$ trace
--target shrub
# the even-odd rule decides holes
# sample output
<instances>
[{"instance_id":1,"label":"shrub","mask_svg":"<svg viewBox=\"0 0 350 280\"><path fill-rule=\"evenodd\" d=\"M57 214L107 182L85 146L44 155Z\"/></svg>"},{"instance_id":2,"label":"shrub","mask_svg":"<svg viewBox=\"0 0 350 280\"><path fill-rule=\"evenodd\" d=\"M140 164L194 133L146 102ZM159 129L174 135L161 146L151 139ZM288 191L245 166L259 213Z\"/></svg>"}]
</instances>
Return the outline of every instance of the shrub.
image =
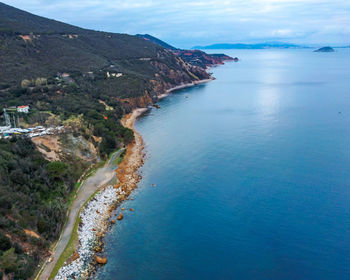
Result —
<instances>
[{"instance_id":1,"label":"shrub","mask_svg":"<svg viewBox=\"0 0 350 280\"><path fill-rule=\"evenodd\" d=\"M2 233L0 233L0 251L6 251L11 248L11 242L9 238Z\"/></svg>"}]
</instances>

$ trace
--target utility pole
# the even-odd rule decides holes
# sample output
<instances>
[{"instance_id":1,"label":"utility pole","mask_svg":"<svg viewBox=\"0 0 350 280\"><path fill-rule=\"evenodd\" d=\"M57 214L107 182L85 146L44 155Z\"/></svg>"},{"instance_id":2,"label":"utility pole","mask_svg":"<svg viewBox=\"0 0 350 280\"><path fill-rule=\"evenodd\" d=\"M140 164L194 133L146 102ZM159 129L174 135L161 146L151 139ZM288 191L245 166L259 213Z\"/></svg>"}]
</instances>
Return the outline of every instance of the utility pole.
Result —
<instances>
[{"instance_id":1,"label":"utility pole","mask_svg":"<svg viewBox=\"0 0 350 280\"><path fill-rule=\"evenodd\" d=\"M14 113L12 113L13 121L14 128L16 128L16 119Z\"/></svg>"},{"instance_id":2,"label":"utility pole","mask_svg":"<svg viewBox=\"0 0 350 280\"><path fill-rule=\"evenodd\" d=\"M5 125L11 127L11 123L9 115L7 113L5 107L3 110L5 118Z\"/></svg>"}]
</instances>

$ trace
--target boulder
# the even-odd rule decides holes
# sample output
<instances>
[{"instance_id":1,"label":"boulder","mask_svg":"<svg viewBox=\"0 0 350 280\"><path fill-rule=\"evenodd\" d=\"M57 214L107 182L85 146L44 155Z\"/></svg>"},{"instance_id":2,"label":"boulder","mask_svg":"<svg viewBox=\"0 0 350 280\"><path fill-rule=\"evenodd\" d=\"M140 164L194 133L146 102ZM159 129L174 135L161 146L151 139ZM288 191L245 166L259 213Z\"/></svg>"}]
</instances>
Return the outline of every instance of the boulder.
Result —
<instances>
[{"instance_id":1,"label":"boulder","mask_svg":"<svg viewBox=\"0 0 350 280\"><path fill-rule=\"evenodd\" d=\"M95 255L95 261L99 264L106 264L107 262L107 258L103 257L98 257L100 256Z\"/></svg>"},{"instance_id":2,"label":"boulder","mask_svg":"<svg viewBox=\"0 0 350 280\"><path fill-rule=\"evenodd\" d=\"M118 221L119 219L119 221L123 219L123 215L120 211L120 213L117 218Z\"/></svg>"},{"instance_id":3,"label":"boulder","mask_svg":"<svg viewBox=\"0 0 350 280\"><path fill-rule=\"evenodd\" d=\"M79 253L77 252L75 252L72 256L71 261L74 261L80 257Z\"/></svg>"}]
</instances>

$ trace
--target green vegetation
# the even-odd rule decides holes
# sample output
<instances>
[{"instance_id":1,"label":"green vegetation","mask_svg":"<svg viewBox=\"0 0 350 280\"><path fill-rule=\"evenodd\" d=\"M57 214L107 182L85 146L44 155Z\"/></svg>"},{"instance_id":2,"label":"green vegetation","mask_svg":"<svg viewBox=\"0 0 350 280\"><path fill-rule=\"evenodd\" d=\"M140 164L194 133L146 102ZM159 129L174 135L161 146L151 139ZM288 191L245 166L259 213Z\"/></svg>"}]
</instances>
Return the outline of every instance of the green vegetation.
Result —
<instances>
[{"instance_id":1,"label":"green vegetation","mask_svg":"<svg viewBox=\"0 0 350 280\"><path fill-rule=\"evenodd\" d=\"M164 90L179 84L210 77L203 69L189 65L172 53L162 47L135 36L93 31L84 29L34 15L0 3L0 127L3 121L2 108L8 108L9 115L14 114L18 105L30 105L30 114L19 114L21 124L29 126L35 125L54 126L63 125L76 138L84 138L96 148L102 161L107 160L108 155L131 142L134 137L132 130L122 126L120 120L125 113L129 113L134 107L150 105ZM60 161L48 162L29 139L13 138L6 141L0 139L0 275L5 274L11 279L25 279L30 278L38 264L47 254L50 244L57 240L64 224L68 208L81 184L76 182L88 165L76 156L62 153ZM92 174L98 166L94 166L84 178ZM123 154L113 161L119 164ZM73 247L69 247L66 254L70 254ZM69 244L73 246L75 234ZM60 140L64 145L64 136ZM43 149L49 152L49 147Z\"/></svg>"},{"instance_id":2,"label":"green vegetation","mask_svg":"<svg viewBox=\"0 0 350 280\"><path fill-rule=\"evenodd\" d=\"M65 219L68 201L65 199L74 188L75 182L86 165L71 159L70 163L52 162L47 162L36 149L34 145L29 139L21 138L14 138L9 141L0 140L0 257L0 267L3 272L13 274L14 279L25 279L31 275L40 258L39 252L48 248L50 241L57 239ZM28 255L23 252L23 245L36 253ZM39 235L39 238L27 235L24 230L29 230ZM7 260L17 259L15 263L11 265Z\"/></svg>"},{"instance_id":3,"label":"green vegetation","mask_svg":"<svg viewBox=\"0 0 350 280\"><path fill-rule=\"evenodd\" d=\"M113 164L117 166L118 165L121 163L126 153L126 150L124 150L119 156L114 159Z\"/></svg>"}]
</instances>

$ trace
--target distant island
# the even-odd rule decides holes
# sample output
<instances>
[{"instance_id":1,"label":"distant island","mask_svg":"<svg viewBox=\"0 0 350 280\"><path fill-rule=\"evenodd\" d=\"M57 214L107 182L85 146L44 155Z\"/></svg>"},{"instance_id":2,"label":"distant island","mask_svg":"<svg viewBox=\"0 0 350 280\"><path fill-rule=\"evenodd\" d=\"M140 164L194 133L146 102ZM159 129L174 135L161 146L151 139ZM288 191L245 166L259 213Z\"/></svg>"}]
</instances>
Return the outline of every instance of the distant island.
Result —
<instances>
[{"instance_id":1,"label":"distant island","mask_svg":"<svg viewBox=\"0 0 350 280\"><path fill-rule=\"evenodd\" d=\"M326 46L327 47L323 47L316 50L313 51L315 52L335 52L335 51L332 47Z\"/></svg>"},{"instance_id":2,"label":"distant island","mask_svg":"<svg viewBox=\"0 0 350 280\"><path fill-rule=\"evenodd\" d=\"M271 42L267 43L258 43L254 44L236 43L228 43L214 44L206 46L195 46L191 49L266 49L275 48L286 49L293 48L297 49L302 48L310 48L306 46L305 46L288 43L278 42Z\"/></svg>"}]
</instances>

